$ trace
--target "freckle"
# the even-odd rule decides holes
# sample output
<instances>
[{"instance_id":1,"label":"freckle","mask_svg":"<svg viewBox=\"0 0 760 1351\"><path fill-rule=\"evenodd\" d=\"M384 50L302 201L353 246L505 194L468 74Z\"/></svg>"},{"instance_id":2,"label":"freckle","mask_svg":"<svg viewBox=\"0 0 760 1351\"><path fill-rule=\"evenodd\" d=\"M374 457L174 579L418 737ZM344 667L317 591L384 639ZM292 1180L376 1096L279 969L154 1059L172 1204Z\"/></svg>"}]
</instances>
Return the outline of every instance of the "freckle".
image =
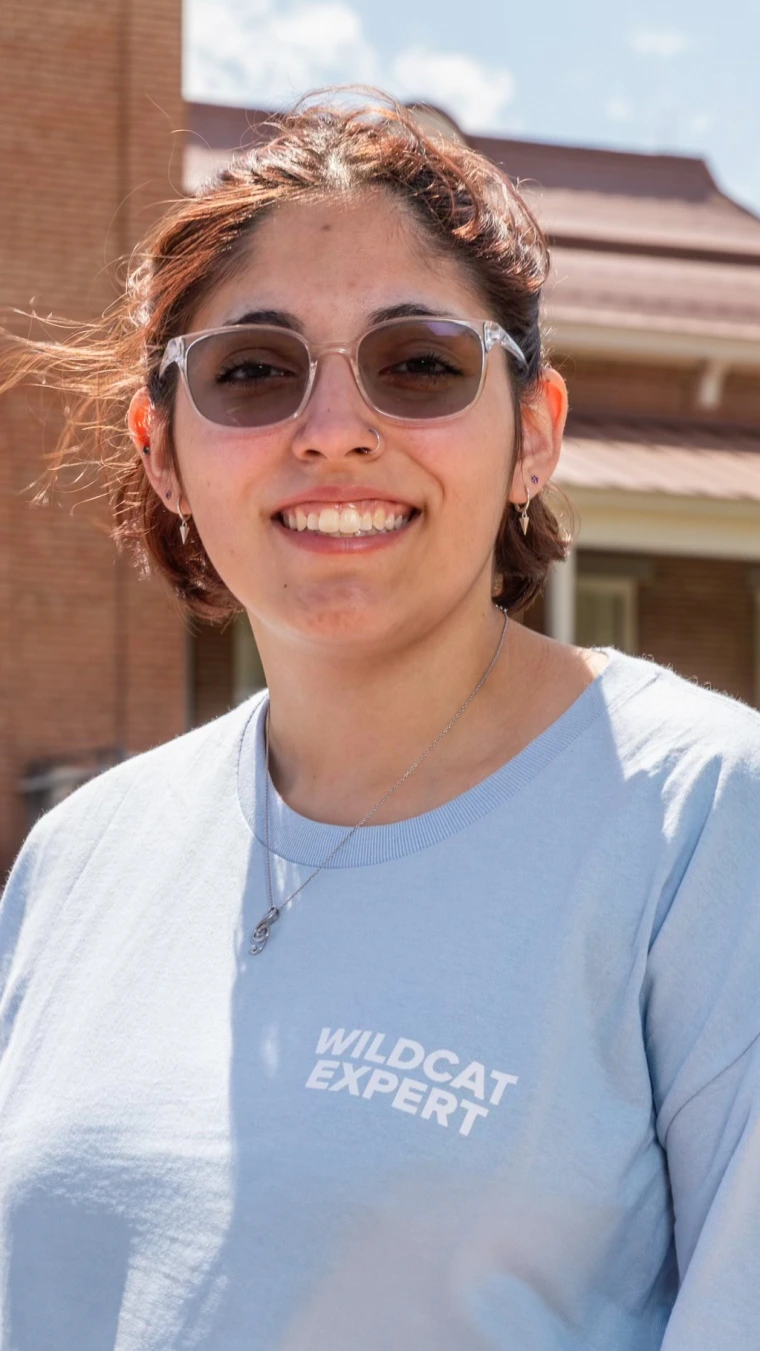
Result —
<instances>
[{"instance_id":1,"label":"freckle","mask_svg":"<svg viewBox=\"0 0 760 1351\"><path fill-rule=\"evenodd\" d=\"M324 223L320 228L322 232L329 232L332 227L330 223Z\"/></svg>"}]
</instances>

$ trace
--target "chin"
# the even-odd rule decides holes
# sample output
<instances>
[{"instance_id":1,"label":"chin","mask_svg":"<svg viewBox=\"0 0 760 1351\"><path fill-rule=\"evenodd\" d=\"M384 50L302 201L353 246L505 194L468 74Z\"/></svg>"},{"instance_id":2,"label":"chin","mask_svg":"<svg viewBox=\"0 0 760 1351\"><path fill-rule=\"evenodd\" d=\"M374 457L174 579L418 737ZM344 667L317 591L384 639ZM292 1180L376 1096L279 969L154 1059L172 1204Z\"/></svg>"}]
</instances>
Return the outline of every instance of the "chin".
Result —
<instances>
[{"instance_id":1,"label":"chin","mask_svg":"<svg viewBox=\"0 0 760 1351\"><path fill-rule=\"evenodd\" d=\"M330 584L316 584L288 587L287 615L282 615L285 624L316 640L341 644L379 640L399 626L399 592L381 591L362 583L344 580Z\"/></svg>"}]
</instances>

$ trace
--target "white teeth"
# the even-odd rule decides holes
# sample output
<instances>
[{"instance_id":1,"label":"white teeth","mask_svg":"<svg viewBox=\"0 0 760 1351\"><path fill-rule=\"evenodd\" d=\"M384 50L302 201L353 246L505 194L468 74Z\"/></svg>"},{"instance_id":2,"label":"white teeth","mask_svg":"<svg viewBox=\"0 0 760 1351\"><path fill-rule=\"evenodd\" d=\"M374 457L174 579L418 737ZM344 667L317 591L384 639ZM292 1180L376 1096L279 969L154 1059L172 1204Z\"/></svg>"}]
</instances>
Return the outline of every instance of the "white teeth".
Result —
<instances>
[{"instance_id":1,"label":"white teeth","mask_svg":"<svg viewBox=\"0 0 760 1351\"><path fill-rule=\"evenodd\" d=\"M360 526L360 514L355 508L349 507L342 510L340 514L340 534L355 534L359 532Z\"/></svg>"},{"instance_id":2,"label":"white teeth","mask_svg":"<svg viewBox=\"0 0 760 1351\"><path fill-rule=\"evenodd\" d=\"M305 511L299 507L282 511L282 520L289 529L295 531L307 530L328 535L358 536L362 534L383 533L400 529L408 523L409 517L402 514L395 515L387 508L379 506L372 510L367 509L361 510L353 505L339 506L326 506L318 511Z\"/></svg>"}]
</instances>

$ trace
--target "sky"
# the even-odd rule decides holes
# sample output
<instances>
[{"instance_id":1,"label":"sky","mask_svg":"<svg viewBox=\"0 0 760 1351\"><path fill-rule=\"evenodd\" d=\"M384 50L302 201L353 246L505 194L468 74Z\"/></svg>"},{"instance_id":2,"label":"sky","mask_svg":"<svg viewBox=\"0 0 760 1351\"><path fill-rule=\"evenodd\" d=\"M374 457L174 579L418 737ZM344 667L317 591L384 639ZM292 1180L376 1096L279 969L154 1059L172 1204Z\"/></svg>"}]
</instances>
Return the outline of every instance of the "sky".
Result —
<instances>
[{"instance_id":1,"label":"sky","mask_svg":"<svg viewBox=\"0 0 760 1351\"><path fill-rule=\"evenodd\" d=\"M721 188L760 214L760 0L723 0L719 5L691 0L650 0L644 4L620 4L613 0L520 0L316 0L184 0L184 92L187 99L275 110L289 106L299 95L326 84L364 82L376 85L405 100L429 100L450 113L465 131L505 134L520 138L638 150L675 152L705 156Z\"/></svg>"}]
</instances>

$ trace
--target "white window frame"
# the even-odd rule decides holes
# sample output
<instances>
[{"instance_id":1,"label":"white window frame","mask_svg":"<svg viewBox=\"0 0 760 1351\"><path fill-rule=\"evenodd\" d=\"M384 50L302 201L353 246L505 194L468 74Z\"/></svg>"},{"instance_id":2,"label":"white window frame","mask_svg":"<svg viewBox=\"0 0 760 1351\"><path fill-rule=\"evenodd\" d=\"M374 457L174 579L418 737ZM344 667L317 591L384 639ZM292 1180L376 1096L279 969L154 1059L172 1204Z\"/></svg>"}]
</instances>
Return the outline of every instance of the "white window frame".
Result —
<instances>
[{"instance_id":1,"label":"white window frame","mask_svg":"<svg viewBox=\"0 0 760 1351\"><path fill-rule=\"evenodd\" d=\"M623 601L623 649L626 653L635 654L638 649L638 630L637 617L638 581L635 577L625 576L598 575L591 573L579 573L576 580L577 596L582 593L618 597Z\"/></svg>"}]
</instances>

